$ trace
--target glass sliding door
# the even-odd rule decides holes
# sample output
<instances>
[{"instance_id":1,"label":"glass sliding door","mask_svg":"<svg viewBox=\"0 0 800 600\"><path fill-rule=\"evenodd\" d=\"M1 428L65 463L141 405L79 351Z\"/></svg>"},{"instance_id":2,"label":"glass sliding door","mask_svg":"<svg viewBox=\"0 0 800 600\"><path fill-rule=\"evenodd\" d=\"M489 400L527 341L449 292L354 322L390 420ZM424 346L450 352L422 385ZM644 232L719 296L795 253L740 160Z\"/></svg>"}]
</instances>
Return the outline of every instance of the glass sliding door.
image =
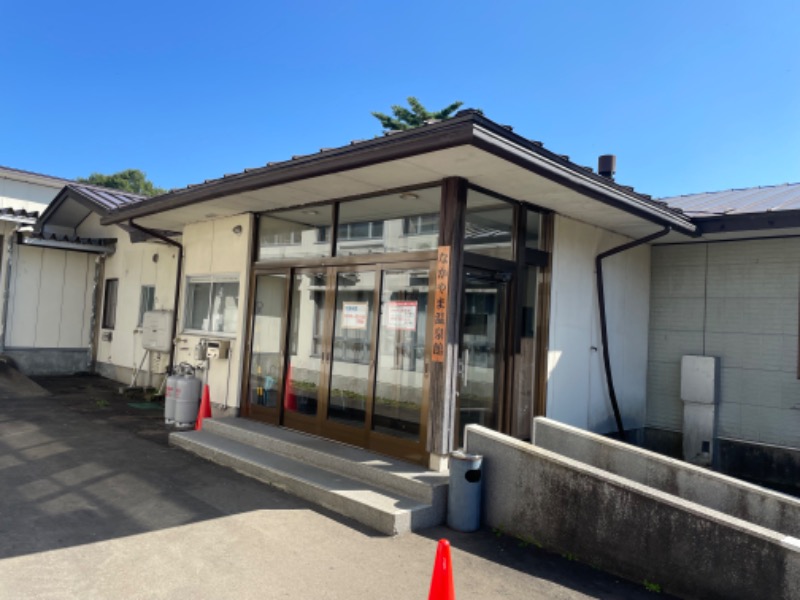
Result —
<instances>
[{"instance_id":1,"label":"glass sliding door","mask_svg":"<svg viewBox=\"0 0 800 600\"><path fill-rule=\"evenodd\" d=\"M296 271L292 277L289 316L288 350L286 364L286 382L281 400L283 413L283 421L286 426L316 433L318 428L316 419L323 392L320 388L321 374L329 362L326 348L327 294L328 273L326 269Z\"/></svg>"},{"instance_id":2,"label":"glass sliding door","mask_svg":"<svg viewBox=\"0 0 800 600\"><path fill-rule=\"evenodd\" d=\"M306 268L255 274L253 291L247 414L255 418L419 462L424 462L427 430L429 342L431 324L428 315L432 262Z\"/></svg>"},{"instance_id":3,"label":"glass sliding door","mask_svg":"<svg viewBox=\"0 0 800 600\"><path fill-rule=\"evenodd\" d=\"M420 440L423 400L426 393L425 386L428 313L429 273L427 268L419 269L390 269L384 271L381 303L376 382L372 429L376 432L416 442Z\"/></svg>"},{"instance_id":4,"label":"glass sliding door","mask_svg":"<svg viewBox=\"0 0 800 600\"><path fill-rule=\"evenodd\" d=\"M367 418L372 389L374 334L376 278L376 272L363 270L339 270L336 275L335 303L332 357L328 390L327 420L364 429Z\"/></svg>"},{"instance_id":5,"label":"glass sliding door","mask_svg":"<svg viewBox=\"0 0 800 600\"><path fill-rule=\"evenodd\" d=\"M505 328L507 293L507 283L492 273L468 268L464 275L464 290L462 309L462 328L460 381L458 401L458 417L459 421L458 442L460 446L465 425L475 423L497 430L499 411L499 402L503 395L505 363Z\"/></svg>"},{"instance_id":6,"label":"glass sliding door","mask_svg":"<svg viewBox=\"0 0 800 600\"><path fill-rule=\"evenodd\" d=\"M255 276L255 293L253 303L253 308L248 390L249 413L269 422L278 423L280 398L283 381L283 368L285 331L284 327L287 296L287 285L288 277L286 273L266 273Z\"/></svg>"}]
</instances>

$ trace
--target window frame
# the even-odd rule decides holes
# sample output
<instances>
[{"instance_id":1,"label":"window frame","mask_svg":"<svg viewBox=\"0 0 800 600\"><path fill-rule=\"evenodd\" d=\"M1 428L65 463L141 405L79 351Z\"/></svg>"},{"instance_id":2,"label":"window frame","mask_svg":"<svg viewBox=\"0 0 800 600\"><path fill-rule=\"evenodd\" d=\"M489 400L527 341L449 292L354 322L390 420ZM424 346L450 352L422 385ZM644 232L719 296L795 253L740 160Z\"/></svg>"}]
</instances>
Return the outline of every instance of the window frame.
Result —
<instances>
[{"instance_id":1,"label":"window frame","mask_svg":"<svg viewBox=\"0 0 800 600\"><path fill-rule=\"evenodd\" d=\"M101 325L102 329L114 330L116 325L116 315L118 303L119 291L119 278L107 278L104 283L103 310ZM113 295L111 292L113 286Z\"/></svg>"},{"instance_id":2,"label":"window frame","mask_svg":"<svg viewBox=\"0 0 800 600\"><path fill-rule=\"evenodd\" d=\"M186 276L184 291L185 300L183 305L182 332L187 334L208 337L235 338L239 335L240 325L239 321L241 306L241 287L240 274L226 274L202 275ZM207 330L194 328L190 326L193 315L191 305L194 297L190 292L190 286L194 284L209 284L208 310L207 315L209 326L212 322L213 301L215 284L225 284L235 283L237 287L236 301L237 305L237 315L236 330L232 332Z\"/></svg>"},{"instance_id":3,"label":"window frame","mask_svg":"<svg viewBox=\"0 0 800 600\"><path fill-rule=\"evenodd\" d=\"M139 312L137 324L137 328L141 329L143 326L143 320L145 313L155 310L156 286L153 284L140 285L140 297ZM152 290L152 294L147 297L151 300L149 309L144 306L145 296L145 290Z\"/></svg>"}]
</instances>

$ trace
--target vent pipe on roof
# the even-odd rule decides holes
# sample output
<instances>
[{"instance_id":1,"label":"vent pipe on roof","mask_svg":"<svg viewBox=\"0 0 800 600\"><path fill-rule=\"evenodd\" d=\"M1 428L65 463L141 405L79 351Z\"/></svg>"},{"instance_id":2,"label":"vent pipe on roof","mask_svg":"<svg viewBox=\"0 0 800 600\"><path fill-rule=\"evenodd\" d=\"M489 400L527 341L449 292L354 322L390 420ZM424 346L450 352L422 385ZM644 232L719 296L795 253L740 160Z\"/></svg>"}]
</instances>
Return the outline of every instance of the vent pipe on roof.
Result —
<instances>
[{"instance_id":1,"label":"vent pipe on roof","mask_svg":"<svg viewBox=\"0 0 800 600\"><path fill-rule=\"evenodd\" d=\"M602 176L612 179L616 171L616 155L601 155L598 159L598 173Z\"/></svg>"}]
</instances>

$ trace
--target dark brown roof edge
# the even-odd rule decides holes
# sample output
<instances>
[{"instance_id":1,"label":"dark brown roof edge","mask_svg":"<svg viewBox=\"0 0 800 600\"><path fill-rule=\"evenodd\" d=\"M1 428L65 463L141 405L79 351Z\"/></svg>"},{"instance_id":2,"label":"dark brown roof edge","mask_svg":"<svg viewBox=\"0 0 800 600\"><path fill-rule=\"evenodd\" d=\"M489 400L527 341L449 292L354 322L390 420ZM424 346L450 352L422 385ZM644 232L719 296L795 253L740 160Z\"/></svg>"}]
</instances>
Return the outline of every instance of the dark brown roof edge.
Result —
<instances>
[{"instance_id":1,"label":"dark brown roof edge","mask_svg":"<svg viewBox=\"0 0 800 600\"><path fill-rule=\"evenodd\" d=\"M697 224L700 234L725 233L730 233L748 231L757 231L796 228L800 227L800 210L785 210L783 211L776 211L753 213L739 213L735 214L692 218L692 221Z\"/></svg>"},{"instance_id":2,"label":"dark brown roof edge","mask_svg":"<svg viewBox=\"0 0 800 600\"><path fill-rule=\"evenodd\" d=\"M559 164L583 180L593 181L617 192L629 201L617 200L587 185L575 184L542 167L534 168L529 161L520 161L518 156L512 161L600 201L659 224L668 224L690 234L694 234L694 227L689 219L679 212L668 208L650 198L571 162L563 156L545 149L541 144L513 133L510 128L493 122L476 111L467 110L460 113L451 119L345 146L246 171L179 190L145 201L133 207L115 210L102 219L103 224L112 224L186 206L194 203L307 178L319 176L467 144L475 146L511 160L511 155L475 136L475 125L490 131L507 141L519 145L534 154Z\"/></svg>"},{"instance_id":3,"label":"dark brown roof edge","mask_svg":"<svg viewBox=\"0 0 800 600\"><path fill-rule=\"evenodd\" d=\"M246 171L158 196L134 207L114 211L102 220L103 224L110 224L186 206L194 203L298 180L325 175L433 151L467 144L472 141L472 123L470 118L454 118L443 122L410 130L308 155ZM431 135L434 129L437 135Z\"/></svg>"}]
</instances>

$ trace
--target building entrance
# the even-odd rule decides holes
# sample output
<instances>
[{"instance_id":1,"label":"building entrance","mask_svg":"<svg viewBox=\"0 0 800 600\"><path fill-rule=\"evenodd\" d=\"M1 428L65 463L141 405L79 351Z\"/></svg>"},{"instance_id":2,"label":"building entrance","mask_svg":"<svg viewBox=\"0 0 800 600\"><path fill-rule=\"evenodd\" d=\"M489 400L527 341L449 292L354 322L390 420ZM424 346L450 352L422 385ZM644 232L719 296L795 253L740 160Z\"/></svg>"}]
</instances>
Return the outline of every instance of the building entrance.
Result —
<instances>
[{"instance_id":1,"label":"building entrance","mask_svg":"<svg viewBox=\"0 0 800 600\"><path fill-rule=\"evenodd\" d=\"M425 461L430 350L428 308L430 304L432 262L425 262L287 269L255 272L247 413L250 417L420 462Z\"/></svg>"}]
</instances>

